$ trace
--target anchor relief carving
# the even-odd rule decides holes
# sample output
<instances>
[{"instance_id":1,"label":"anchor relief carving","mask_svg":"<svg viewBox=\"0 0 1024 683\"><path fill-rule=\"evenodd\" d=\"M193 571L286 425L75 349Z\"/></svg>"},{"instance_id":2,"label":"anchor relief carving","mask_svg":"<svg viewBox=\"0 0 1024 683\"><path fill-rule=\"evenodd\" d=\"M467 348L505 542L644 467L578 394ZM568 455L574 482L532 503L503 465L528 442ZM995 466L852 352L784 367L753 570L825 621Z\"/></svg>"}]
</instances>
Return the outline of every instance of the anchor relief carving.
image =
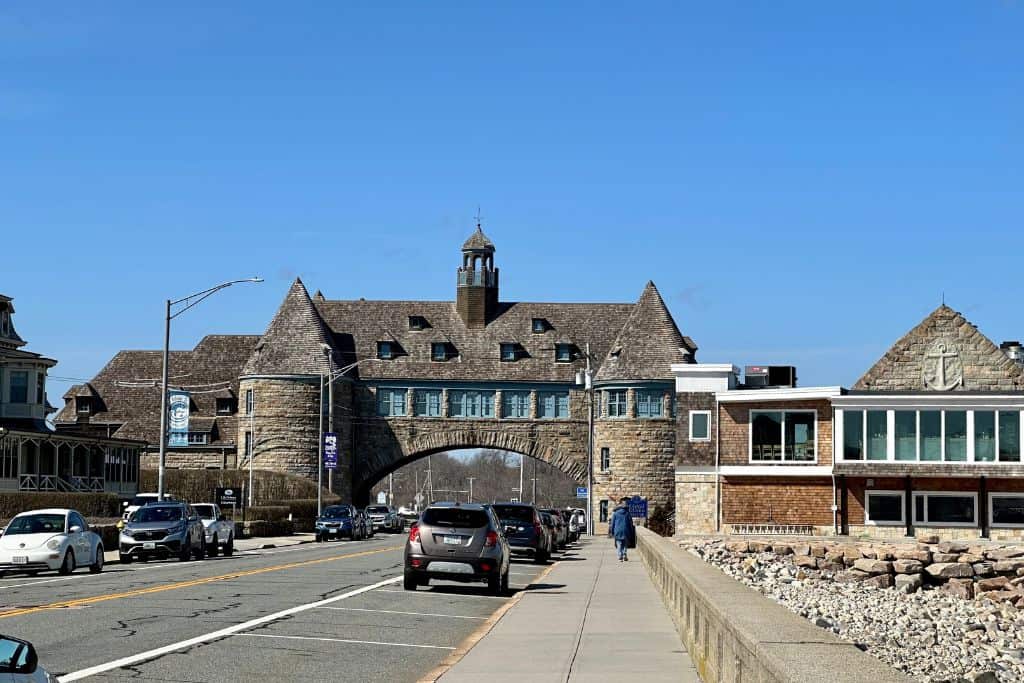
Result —
<instances>
[{"instance_id":1,"label":"anchor relief carving","mask_svg":"<svg viewBox=\"0 0 1024 683\"><path fill-rule=\"evenodd\" d=\"M963 384L963 368L959 352L954 344L945 340L935 341L925 355L923 363L922 377L924 388L940 391L949 391Z\"/></svg>"}]
</instances>

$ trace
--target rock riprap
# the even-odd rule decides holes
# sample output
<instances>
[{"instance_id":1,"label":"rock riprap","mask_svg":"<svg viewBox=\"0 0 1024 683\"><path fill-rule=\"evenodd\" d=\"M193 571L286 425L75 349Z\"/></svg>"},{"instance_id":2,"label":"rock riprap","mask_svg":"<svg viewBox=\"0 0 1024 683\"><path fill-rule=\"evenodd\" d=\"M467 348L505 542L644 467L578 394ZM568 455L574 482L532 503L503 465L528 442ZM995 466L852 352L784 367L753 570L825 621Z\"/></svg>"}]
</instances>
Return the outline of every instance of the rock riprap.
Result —
<instances>
[{"instance_id":1,"label":"rock riprap","mask_svg":"<svg viewBox=\"0 0 1024 683\"><path fill-rule=\"evenodd\" d=\"M704 540L682 540L682 546L722 571L818 625L859 646L872 655L924 682L941 682L1024 681L1024 549L947 542L888 545L847 542Z\"/></svg>"}]
</instances>

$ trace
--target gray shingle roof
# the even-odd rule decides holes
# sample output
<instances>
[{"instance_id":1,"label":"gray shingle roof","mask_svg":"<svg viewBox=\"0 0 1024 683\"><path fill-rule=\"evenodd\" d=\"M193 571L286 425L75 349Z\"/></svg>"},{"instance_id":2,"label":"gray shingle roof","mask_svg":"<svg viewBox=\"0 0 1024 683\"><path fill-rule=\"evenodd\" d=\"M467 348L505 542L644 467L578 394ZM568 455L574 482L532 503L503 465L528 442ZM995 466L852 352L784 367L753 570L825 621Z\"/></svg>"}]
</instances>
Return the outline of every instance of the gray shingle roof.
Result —
<instances>
[{"instance_id":1,"label":"gray shingle roof","mask_svg":"<svg viewBox=\"0 0 1024 683\"><path fill-rule=\"evenodd\" d=\"M462 250L484 250L495 251L494 245L491 241L482 231L481 227L478 225L476 231L463 243Z\"/></svg>"},{"instance_id":2,"label":"gray shingle roof","mask_svg":"<svg viewBox=\"0 0 1024 683\"><path fill-rule=\"evenodd\" d=\"M694 362L695 345L682 336L654 283L649 281L633 310L609 349L608 355L595 377L596 381L617 381L655 379L674 379L671 364Z\"/></svg>"},{"instance_id":3,"label":"gray shingle roof","mask_svg":"<svg viewBox=\"0 0 1024 683\"><path fill-rule=\"evenodd\" d=\"M298 374L313 375L336 370L338 357L332 336L326 327L301 280L296 278L275 316L247 361L242 371L242 375L281 375ZM325 344L333 351L329 356L323 350Z\"/></svg>"}]
</instances>

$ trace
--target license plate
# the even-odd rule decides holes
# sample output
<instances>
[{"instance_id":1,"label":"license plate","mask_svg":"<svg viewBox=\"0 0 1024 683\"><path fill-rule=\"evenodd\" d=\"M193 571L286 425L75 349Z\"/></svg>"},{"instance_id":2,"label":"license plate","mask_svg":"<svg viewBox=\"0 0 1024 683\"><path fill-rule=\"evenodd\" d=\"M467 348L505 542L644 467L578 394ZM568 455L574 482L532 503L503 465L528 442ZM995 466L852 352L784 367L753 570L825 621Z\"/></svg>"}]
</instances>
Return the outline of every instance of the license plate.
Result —
<instances>
[{"instance_id":1,"label":"license plate","mask_svg":"<svg viewBox=\"0 0 1024 683\"><path fill-rule=\"evenodd\" d=\"M462 537L458 536L445 536L443 539L443 543L449 545L462 545Z\"/></svg>"},{"instance_id":2,"label":"license plate","mask_svg":"<svg viewBox=\"0 0 1024 683\"><path fill-rule=\"evenodd\" d=\"M473 574L473 569L472 565L464 563L448 562L431 562L428 567L430 572L440 572L458 574Z\"/></svg>"},{"instance_id":3,"label":"license plate","mask_svg":"<svg viewBox=\"0 0 1024 683\"><path fill-rule=\"evenodd\" d=\"M156 546L155 542L144 542L143 545L143 549L146 550L152 550L156 548Z\"/></svg>"},{"instance_id":4,"label":"license plate","mask_svg":"<svg viewBox=\"0 0 1024 683\"><path fill-rule=\"evenodd\" d=\"M12 556L12 563L16 565L23 564L28 564L28 556Z\"/></svg>"},{"instance_id":5,"label":"license plate","mask_svg":"<svg viewBox=\"0 0 1024 683\"><path fill-rule=\"evenodd\" d=\"M334 534L338 533L338 529L328 529L329 533Z\"/></svg>"}]
</instances>

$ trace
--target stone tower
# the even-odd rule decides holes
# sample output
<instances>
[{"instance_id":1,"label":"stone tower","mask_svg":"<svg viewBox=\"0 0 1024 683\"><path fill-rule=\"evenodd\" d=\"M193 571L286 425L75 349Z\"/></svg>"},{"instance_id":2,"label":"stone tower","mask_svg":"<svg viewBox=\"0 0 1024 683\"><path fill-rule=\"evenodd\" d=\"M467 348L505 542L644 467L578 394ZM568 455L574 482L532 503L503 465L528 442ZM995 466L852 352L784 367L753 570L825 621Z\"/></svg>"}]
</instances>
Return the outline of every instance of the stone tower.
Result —
<instances>
[{"instance_id":1,"label":"stone tower","mask_svg":"<svg viewBox=\"0 0 1024 683\"><path fill-rule=\"evenodd\" d=\"M494 245L484 234L478 222L476 231L466 240L462 247L462 264L458 271L457 298L456 297L457 311L468 329L483 329L496 313L498 306L498 269L494 267Z\"/></svg>"}]
</instances>

